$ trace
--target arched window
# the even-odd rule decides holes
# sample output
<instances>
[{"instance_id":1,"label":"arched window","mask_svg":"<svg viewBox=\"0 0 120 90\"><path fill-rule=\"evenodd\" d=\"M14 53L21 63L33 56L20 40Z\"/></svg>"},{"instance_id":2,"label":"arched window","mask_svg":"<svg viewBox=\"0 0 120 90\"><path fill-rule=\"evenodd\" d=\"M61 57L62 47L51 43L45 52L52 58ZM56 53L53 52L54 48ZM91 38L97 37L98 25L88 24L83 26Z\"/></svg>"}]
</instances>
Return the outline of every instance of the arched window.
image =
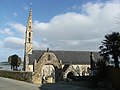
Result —
<instances>
[{"instance_id":1,"label":"arched window","mask_svg":"<svg viewBox=\"0 0 120 90\"><path fill-rule=\"evenodd\" d=\"M29 26L29 29L31 29L31 26Z\"/></svg>"},{"instance_id":2,"label":"arched window","mask_svg":"<svg viewBox=\"0 0 120 90\"><path fill-rule=\"evenodd\" d=\"M72 79L73 79L74 75L75 76L73 72L69 72L67 75L67 78Z\"/></svg>"},{"instance_id":3,"label":"arched window","mask_svg":"<svg viewBox=\"0 0 120 90\"><path fill-rule=\"evenodd\" d=\"M29 37L31 37L31 33L29 31Z\"/></svg>"},{"instance_id":4,"label":"arched window","mask_svg":"<svg viewBox=\"0 0 120 90\"><path fill-rule=\"evenodd\" d=\"M28 38L29 44L30 42L30 38Z\"/></svg>"},{"instance_id":5,"label":"arched window","mask_svg":"<svg viewBox=\"0 0 120 90\"><path fill-rule=\"evenodd\" d=\"M51 56L52 55L48 54L48 60L51 60Z\"/></svg>"}]
</instances>

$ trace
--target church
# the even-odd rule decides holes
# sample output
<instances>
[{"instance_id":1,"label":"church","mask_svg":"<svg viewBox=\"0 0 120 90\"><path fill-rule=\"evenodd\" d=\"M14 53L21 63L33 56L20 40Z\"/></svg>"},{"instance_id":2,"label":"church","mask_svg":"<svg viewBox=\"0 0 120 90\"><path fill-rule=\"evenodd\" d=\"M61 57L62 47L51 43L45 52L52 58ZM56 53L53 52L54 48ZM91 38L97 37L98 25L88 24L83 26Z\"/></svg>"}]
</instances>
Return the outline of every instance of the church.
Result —
<instances>
[{"instance_id":1,"label":"church","mask_svg":"<svg viewBox=\"0 0 120 90\"><path fill-rule=\"evenodd\" d=\"M32 7L29 12L28 23L27 21L25 41L24 60L24 71L33 72L32 82L33 81L35 83L54 83L61 80L65 80L70 79L75 76L85 76L90 75L90 70L89 70L91 67L91 57L92 59L92 60L96 61L101 58L98 52L94 52L90 53L90 51L63 51L59 50L53 51L54 50L49 50L49 48L48 48L45 50L34 50L33 47L33 43L32 36L33 38L33 33L32 28L35 26L32 26Z\"/></svg>"}]
</instances>

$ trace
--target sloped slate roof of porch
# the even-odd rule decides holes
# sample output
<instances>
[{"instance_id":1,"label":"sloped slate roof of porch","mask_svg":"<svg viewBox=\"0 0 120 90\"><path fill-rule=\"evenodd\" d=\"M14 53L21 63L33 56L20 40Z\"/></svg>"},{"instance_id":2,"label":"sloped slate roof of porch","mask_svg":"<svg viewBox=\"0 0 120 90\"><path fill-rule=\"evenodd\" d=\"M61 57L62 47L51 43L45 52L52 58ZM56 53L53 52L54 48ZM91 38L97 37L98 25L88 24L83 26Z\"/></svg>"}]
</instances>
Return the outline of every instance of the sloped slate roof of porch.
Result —
<instances>
[{"instance_id":1,"label":"sloped slate roof of porch","mask_svg":"<svg viewBox=\"0 0 120 90\"><path fill-rule=\"evenodd\" d=\"M58 59L62 61L63 64L70 64L68 63L75 64L90 64L90 51L50 51L48 52L53 52L57 57ZM45 51L37 50L33 50L32 55L29 55L30 62L29 63L31 66L36 58L37 61L40 57L41 57L44 52L47 52ZM93 52L93 53L95 60L100 59L98 58L103 58L101 57L100 56L98 52Z\"/></svg>"}]
</instances>

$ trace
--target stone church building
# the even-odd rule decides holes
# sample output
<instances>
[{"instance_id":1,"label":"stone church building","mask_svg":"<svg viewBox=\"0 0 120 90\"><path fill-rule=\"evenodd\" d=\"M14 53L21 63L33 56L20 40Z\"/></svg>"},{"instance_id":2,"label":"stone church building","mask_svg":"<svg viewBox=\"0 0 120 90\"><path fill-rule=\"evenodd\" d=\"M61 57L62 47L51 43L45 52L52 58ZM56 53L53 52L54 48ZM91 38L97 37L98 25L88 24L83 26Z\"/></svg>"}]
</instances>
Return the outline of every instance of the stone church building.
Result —
<instances>
[{"instance_id":1,"label":"stone church building","mask_svg":"<svg viewBox=\"0 0 120 90\"><path fill-rule=\"evenodd\" d=\"M32 81L35 83L53 83L61 80L70 79L75 76L91 75L89 69L91 68L90 63L91 57L92 55L92 60L96 60L100 58L101 58L98 52L89 53L91 52L89 51L64 51L56 50L58 51L49 50L49 48L46 49L48 50L33 50L33 43L32 38L33 34L32 27L33 29L32 22L32 9L30 9L27 25L26 30L25 43L24 60L24 71L29 71L33 72L33 76Z\"/></svg>"}]
</instances>

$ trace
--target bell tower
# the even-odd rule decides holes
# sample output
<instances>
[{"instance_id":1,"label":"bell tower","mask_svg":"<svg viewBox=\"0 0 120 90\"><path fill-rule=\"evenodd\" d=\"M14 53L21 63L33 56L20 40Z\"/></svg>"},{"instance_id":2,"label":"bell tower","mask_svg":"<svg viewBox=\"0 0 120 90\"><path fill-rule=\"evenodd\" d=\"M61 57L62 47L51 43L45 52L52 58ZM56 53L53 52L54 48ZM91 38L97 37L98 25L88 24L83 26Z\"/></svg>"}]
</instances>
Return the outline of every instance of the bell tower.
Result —
<instances>
[{"instance_id":1,"label":"bell tower","mask_svg":"<svg viewBox=\"0 0 120 90\"><path fill-rule=\"evenodd\" d=\"M32 32L33 34L32 29L32 8L30 8L28 20L26 28L25 39L25 43L24 56L24 71L29 71L29 65L28 67L29 61L28 54L32 54L33 47L32 38L32 34L33 36Z\"/></svg>"}]
</instances>

